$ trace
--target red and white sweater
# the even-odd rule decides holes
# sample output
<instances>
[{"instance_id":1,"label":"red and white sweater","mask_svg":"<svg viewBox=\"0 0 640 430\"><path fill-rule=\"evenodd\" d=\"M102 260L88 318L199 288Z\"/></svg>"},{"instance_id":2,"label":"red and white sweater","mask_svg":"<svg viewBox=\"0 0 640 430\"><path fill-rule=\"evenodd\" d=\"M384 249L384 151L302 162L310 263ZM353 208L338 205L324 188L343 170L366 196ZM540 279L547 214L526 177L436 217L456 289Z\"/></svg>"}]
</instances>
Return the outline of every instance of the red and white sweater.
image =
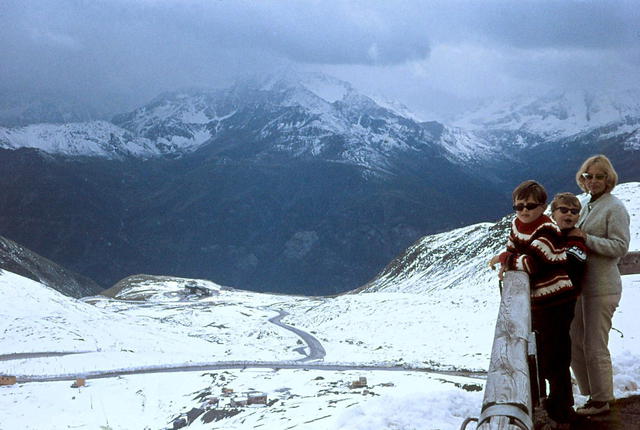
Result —
<instances>
[{"instance_id":1,"label":"red and white sweater","mask_svg":"<svg viewBox=\"0 0 640 430\"><path fill-rule=\"evenodd\" d=\"M530 223L523 223L516 218L512 221L512 226L507 245L507 250L499 255L500 262L508 270L519 270L528 273L530 277L532 308L544 307L567 302L576 298L577 291L572 284L567 272L567 258L564 239L558 226L546 215L542 215L536 220Z\"/></svg>"}]
</instances>

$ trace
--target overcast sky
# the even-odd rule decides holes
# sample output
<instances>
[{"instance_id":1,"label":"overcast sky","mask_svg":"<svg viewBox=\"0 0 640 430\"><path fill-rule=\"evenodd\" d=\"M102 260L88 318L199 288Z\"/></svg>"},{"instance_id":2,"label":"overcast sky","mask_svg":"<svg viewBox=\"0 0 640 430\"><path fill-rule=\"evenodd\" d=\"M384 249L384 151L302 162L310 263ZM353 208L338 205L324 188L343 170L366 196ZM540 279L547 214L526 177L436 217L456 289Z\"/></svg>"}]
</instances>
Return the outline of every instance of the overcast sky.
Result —
<instances>
[{"instance_id":1,"label":"overcast sky","mask_svg":"<svg viewBox=\"0 0 640 430\"><path fill-rule=\"evenodd\" d=\"M640 74L640 6L637 0L579 1L564 0L456 1L295 0L287 1L253 0L76 0L1 0L0 5L0 89L3 93L42 91L60 93L96 103L138 106L164 90L195 86L215 87L228 85L237 75L249 72L265 73L284 66L323 71L351 82L358 88L399 100L418 112L446 111L474 99L506 94L540 92L551 89L612 88L637 87Z\"/></svg>"}]
</instances>

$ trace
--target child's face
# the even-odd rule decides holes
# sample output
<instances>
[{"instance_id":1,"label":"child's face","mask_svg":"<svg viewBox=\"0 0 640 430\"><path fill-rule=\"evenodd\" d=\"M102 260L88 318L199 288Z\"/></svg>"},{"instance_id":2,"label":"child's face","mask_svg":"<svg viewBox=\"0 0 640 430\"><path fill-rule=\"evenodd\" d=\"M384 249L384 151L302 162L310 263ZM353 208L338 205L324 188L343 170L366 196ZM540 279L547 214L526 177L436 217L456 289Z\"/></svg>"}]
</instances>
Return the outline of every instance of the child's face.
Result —
<instances>
[{"instance_id":1,"label":"child's face","mask_svg":"<svg viewBox=\"0 0 640 430\"><path fill-rule=\"evenodd\" d=\"M564 204L560 203L555 209L552 214L552 217L558 225L562 230L571 228L575 227L576 224L579 218L579 210L577 207Z\"/></svg>"},{"instance_id":2,"label":"child's face","mask_svg":"<svg viewBox=\"0 0 640 430\"><path fill-rule=\"evenodd\" d=\"M516 213L517 218L523 223L530 223L538 219L543 213L546 208L546 203L540 203L534 200L533 197L529 197L526 199L516 199L514 203L514 209Z\"/></svg>"}]
</instances>

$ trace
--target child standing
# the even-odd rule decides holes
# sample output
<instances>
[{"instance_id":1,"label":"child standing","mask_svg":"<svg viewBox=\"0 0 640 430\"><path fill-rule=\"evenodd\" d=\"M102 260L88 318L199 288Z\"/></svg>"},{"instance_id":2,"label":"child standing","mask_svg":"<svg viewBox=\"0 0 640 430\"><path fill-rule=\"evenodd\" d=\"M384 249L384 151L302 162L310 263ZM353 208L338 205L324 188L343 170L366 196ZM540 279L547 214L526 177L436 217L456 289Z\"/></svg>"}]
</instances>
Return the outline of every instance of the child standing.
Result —
<instances>
[{"instance_id":1,"label":"child standing","mask_svg":"<svg viewBox=\"0 0 640 430\"><path fill-rule=\"evenodd\" d=\"M588 255L588 250L584 238L573 234L577 223L582 206L579 200L573 193L562 193L556 194L551 204L551 217L559 227L562 235L565 240L565 245L567 257L567 272L578 295L581 290L581 285L587 259Z\"/></svg>"},{"instance_id":2,"label":"child standing","mask_svg":"<svg viewBox=\"0 0 640 430\"><path fill-rule=\"evenodd\" d=\"M532 327L538 334L537 346L540 377L549 381L549 395L545 403L545 409L560 428L568 428L573 412L573 399L570 370L571 348L569 333L570 325L573 318L577 294L567 272L567 257L563 238L559 227L547 216L543 214L546 208L547 195L544 187L535 181L530 180L522 183L515 188L512 195L516 217L513 221L507 244L506 251L492 258L490 262L490 266L500 263L500 278L506 270L519 270L528 273L530 280Z\"/></svg>"}]
</instances>

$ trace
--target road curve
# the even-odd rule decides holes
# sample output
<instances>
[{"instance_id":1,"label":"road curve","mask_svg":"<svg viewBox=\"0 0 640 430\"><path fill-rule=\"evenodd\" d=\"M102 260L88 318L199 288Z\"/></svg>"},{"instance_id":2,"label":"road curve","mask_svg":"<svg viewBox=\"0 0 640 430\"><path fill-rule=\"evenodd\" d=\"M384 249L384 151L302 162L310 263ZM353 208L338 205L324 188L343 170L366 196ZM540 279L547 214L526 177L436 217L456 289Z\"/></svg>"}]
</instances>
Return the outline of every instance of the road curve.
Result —
<instances>
[{"instance_id":1,"label":"road curve","mask_svg":"<svg viewBox=\"0 0 640 430\"><path fill-rule=\"evenodd\" d=\"M322 360L326 355L326 351L317 338L306 332L281 322L282 318L290 314L285 311L278 309L279 315L271 318L268 321L280 327L293 332L301 338L309 347L309 352L306 357L300 359L297 361L303 361ZM305 354L302 348L298 349L298 351Z\"/></svg>"},{"instance_id":2,"label":"road curve","mask_svg":"<svg viewBox=\"0 0 640 430\"><path fill-rule=\"evenodd\" d=\"M285 316L289 315L286 311L278 310L278 315L267 320L280 327L293 332L307 344L310 353L305 352L303 346L295 350L307 356L297 360L264 362L248 361L195 363L190 365L164 365L130 369L122 369L106 371L90 371L79 375L75 374L43 375L16 375L18 383L56 381L73 380L80 376L93 379L100 378L108 378L127 375L192 371L206 371L228 369L263 368L280 369L297 369L333 371L346 371L350 370L365 371L390 371L423 372L453 376L462 376L477 379L486 379L486 372L460 371L444 371L436 369L381 365L335 364L307 363L314 360L322 361L326 355L326 351L317 338L306 332L286 324L281 321ZM79 351L77 352L47 352L23 353L0 355L0 361L6 361L13 360L87 353L92 351Z\"/></svg>"}]
</instances>

